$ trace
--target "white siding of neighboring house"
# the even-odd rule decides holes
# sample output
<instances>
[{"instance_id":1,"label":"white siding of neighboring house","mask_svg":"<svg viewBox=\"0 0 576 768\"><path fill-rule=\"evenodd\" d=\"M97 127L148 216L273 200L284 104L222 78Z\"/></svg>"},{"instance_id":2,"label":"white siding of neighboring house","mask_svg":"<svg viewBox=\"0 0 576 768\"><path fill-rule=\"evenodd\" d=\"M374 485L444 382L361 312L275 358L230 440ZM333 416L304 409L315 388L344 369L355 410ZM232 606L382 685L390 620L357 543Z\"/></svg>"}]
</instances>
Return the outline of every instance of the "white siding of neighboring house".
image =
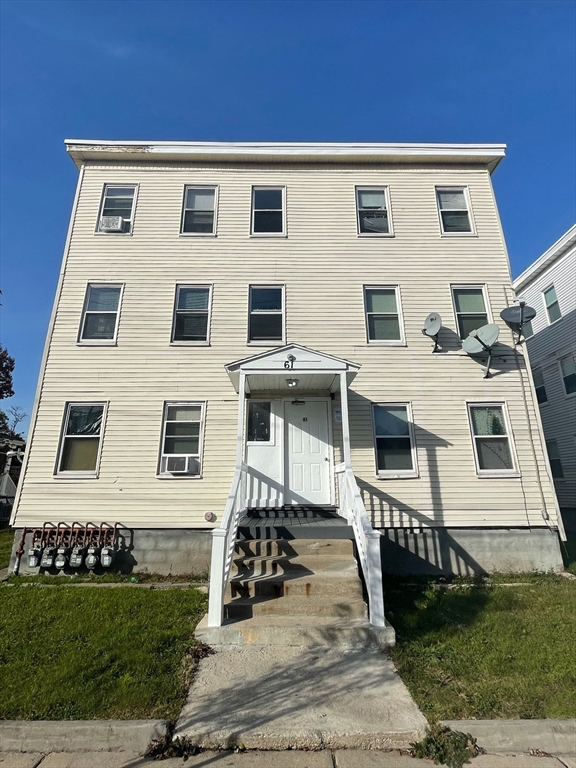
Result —
<instances>
[{"instance_id":1,"label":"white siding of neighboring house","mask_svg":"<svg viewBox=\"0 0 576 768\"><path fill-rule=\"evenodd\" d=\"M118 520L129 526L158 528L213 527L203 519L207 510L221 517L234 469L237 398L223 365L264 349L246 345L248 284L285 284L287 340L358 363L362 367L350 390L352 463L375 526L433 526L502 527L543 526L542 509L556 522L553 496L535 416L535 402L523 361L498 313L513 300L505 248L488 172L480 167L286 164L191 164L187 166L89 163L85 169L41 391L37 420L31 432L29 457L15 522L17 526L40 524L46 520ZM455 331L450 284L486 284L491 319L500 325L505 361L494 360L494 377L484 380L482 367L459 349L453 334L446 353L432 355L432 341L422 335L423 320L430 311L441 312L444 328ZM156 479L163 406L165 400L207 401L202 479ZM105 401L109 402L98 480L53 478L66 401ZM420 477L415 479L383 480L376 479L370 403L412 402ZM506 402L521 478L481 479L477 478L465 401ZM116 347L77 346L76 342L87 282L125 283ZM176 283L214 284L210 347L169 346ZM400 285L407 345L403 348L366 345L362 285ZM251 238L249 234L251 185L286 185L288 238ZM216 237L179 237L183 189L186 184L219 184L218 228ZM132 236L94 235L103 184L140 184ZM355 185L389 185L394 238L360 238L356 234ZM477 236L441 237L434 185L468 185Z\"/></svg>"},{"instance_id":2,"label":"white siding of neighboring house","mask_svg":"<svg viewBox=\"0 0 576 768\"><path fill-rule=\"evenodd\" d=\"M563 356L576 355L576 248L573 236L567 246L547 267L527 283L521 276L515 283L519 285L517 297L525 299L528 304L536 309L538 313L532 324L534 334L527 342L531 368L542 369L548 401L539 407L546 439L557 441L564 477L554 481L560 507L576 508L576 394L567 395L564 389L559 361ZM543 293L552 283L555 287L562 317L550 325L544 303Z\"/></svg>"}]
</instances>

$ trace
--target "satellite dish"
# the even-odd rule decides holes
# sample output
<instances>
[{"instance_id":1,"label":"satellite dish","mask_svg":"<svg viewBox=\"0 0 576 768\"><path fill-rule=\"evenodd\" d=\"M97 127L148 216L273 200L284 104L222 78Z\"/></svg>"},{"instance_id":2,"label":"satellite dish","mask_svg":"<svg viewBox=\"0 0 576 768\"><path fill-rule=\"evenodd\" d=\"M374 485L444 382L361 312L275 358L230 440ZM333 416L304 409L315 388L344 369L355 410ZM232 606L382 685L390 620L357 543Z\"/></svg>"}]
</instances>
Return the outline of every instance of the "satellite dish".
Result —
<instances>
[{"instance_id":1,"label":"satellite dish","mask_svg":"<svg viewBox=\"0 0 576 768\"><path fill-rule=\"evenodd\" d=\"M490 374L490 368L492 357L492 349L499 337L499 327L495 324L487 324L477 330L473 330L463 342L462 347L471 357L488 353L488 360L485 372L484 378L488 378Z\"/></svg>"},{"instance_id":2,"label":"satellite dish","mask_svg":"<svg viewBox=\"0 0 576 768\"><path fill-rule=\"evenodd\" d=\"M424 322L424 328L422 329L422 333L434 339L435 344L433 352L437 352L438 348L438 335L442 325L442 321L441 316L437 313L430 313L426 318Z\"/></svg>"},{"instance_id":3,"label":"satellite dish","mask_svg":"<svg viewBox=\"0 0 576 768\"><path fill-rule=\"evenodd\" d=\"M515 342L517 345L520 341L520 338L523 334L523 329L524 325L532 320L537 315L536 310L531 307L526 305L525 301L520 301L518 305L506 308L500 313L500 317L503 319L513 332L518 334L518 338Z\"/></svg>"}]
</instances>

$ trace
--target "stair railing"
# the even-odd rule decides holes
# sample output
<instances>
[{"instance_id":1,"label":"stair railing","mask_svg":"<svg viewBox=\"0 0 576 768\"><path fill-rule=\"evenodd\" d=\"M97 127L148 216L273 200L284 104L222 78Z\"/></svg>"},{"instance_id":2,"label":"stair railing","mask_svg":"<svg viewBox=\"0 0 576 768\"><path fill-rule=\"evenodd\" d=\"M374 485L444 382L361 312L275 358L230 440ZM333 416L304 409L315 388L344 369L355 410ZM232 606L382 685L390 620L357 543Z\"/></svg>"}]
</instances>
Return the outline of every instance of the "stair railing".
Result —
<instances>
[{"instance_id":1,"label":"stair railing","mask_svg":"<svg viewBox=\"0 0 576 768\"><path fill-rule=\"evenodd\" d=\"M220 527L213 529L208 615L208 626L218 627L222 625L224 612L224 595L228 580L234 552L240 516L241 512L246 509L246 483L248 468L243 462L240 467L236 469Z\"/></svg>"},{"instance_id":2,"label":"stair railing","mask_svg":"<svg viewBox=\"0 0 576 768\"><path fill-rule=\"evenodd\" d=\"M370 623L375 627L385 627L381 561L380 548L380 532L373 528L364 505L353 471L342 463L335 468L338 481L339 503L341 515L346 518L353 529L358 554L368 595Z\"/></svg>"}]
</instances>

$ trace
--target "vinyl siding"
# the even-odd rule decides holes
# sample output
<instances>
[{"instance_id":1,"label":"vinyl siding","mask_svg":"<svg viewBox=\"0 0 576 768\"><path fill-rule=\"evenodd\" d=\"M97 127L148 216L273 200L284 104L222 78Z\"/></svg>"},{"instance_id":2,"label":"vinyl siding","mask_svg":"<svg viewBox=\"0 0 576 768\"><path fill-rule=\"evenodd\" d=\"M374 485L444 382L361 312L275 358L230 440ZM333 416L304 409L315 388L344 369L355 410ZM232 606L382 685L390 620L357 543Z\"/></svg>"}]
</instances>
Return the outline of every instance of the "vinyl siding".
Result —
<instances>
[{"instance_id":1,"label":"vinyl siding","mask_svg":"<svg viewBox=\"0 0 576 768\"><path fill-rule=\"evenodd\" d=\"M375 526L543 526L542 508L555 520L553 497L536 422L533 398L520 347L514 351L511 334L499 318L499 312L512 301L509 272L488 172L478 167L343 165L203 164L194 166L94 165L86 165L65 271L15 523L28 526L48 520L116 520L133 527L213 527L203 519L207 510L221 518L234 469L238 398L224 370L224 364L263 351L246 343L249 284L283 284L286 290L286 340L353 361L362 367L349 392L353 467ZM65 403L84 400L109 402L98 480L53 478ZM168 400L208 402L201 479L157 479L163 403ZM407 480L376 480L370 406L372 402L412 402L420 477ZM507 403L521 478L477 478L465 401ZM458 349L450 284L486 284L490 316L501 326L501 341L492 378L484 380L481 366ZM116 346L80 346L76 342L87 282L125 283ZM175 285L180 284L213 284L210 347L170 346ZM406 340L404 348L366 345L363 285L400 285ZM251 185L286 185L287 238L250 238ZM219 185L217 237L179 236L183 189L188 184ZM363 238L356 236L355 186L388 185L395 237ZM132 236L99 235L95 229L104 184L139 184ZM441 237L434 186L469 186L476 236ZM431 310L443 315L443 353L432 355L432 341L422 335L423 320ZM336 454L340 453L341 429L334 429Z\"/></svg>"}]
</instances>

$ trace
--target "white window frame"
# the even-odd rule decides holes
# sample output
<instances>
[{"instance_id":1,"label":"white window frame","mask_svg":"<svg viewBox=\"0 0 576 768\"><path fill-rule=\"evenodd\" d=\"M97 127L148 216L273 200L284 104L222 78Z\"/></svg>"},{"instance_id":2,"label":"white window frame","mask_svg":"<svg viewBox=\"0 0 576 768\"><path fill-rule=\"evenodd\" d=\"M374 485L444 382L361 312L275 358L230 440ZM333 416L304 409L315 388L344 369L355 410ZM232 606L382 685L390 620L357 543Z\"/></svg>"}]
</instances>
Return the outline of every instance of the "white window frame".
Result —
<instances>
[{"instance_id":1,"label":"white window frame","mask_svg":"<svg viewBox=\"0 0 576 768\"><path fill-rule=\"evenodd\" d=\"M389 186L377 184L367 184L363 185L355 185L355 192L356 217L357 229L357 236L363 238L369 238L394 237L394 232L392 218L390 196ZM359 192L368 190L383 191L384 193L387 215L389 231L386 233L373 233L361 232L360 221Z\"/></svg>"},{"instance_id":2,"label":"white window frame","mask_svg":"<svg viewBox=\"0 0 576 768\"><path fill-rule=\"evenodd\" d=\"M253 185L251 189L251 203L250 226L250 236L257 238L266 237L287 238L287 222L286 185ZM261 190L274 190L282 192L282 232L254 232L255 207L255 192ZM260 210L278 210L276 209L257 209Z\"/></svg>"},{"instance_id":3,"label":"white window frame","mask_svg":"<svg viewBox=\"0 0 576 768\"><path fill-rule=\"evenodd\" d=\"M132 236L134 227L135 214L139 189L139 184L131 183L105 183L103 188L95 231L95 235L110 236ZM106 197L106 190L111 187L134 188L134 193L130 219L123 219L129 224L128 231L122 232L107 232L101 231L100 226L104 208L104 204Z\"/></svg>"},{"instance_id":4,"label":"white window frame","mask_svg":"<svg viewBox=\"0 0 576 768\"><path fill-rule=\"evenodd\" d=\"M557 362L558 364L559 374L562 381L564 394L568 398L576 398L576 391L569 393L566 390L566 386L564 374L562 366L562 360L572 357L576 364L576 354L572 352L564 355L559 356Z\"/></svg>"},{"instance_id":5,"label":"white window frame","mask_svg":"<svg viewBox=\"0 0 576 768\"><path fill-rule=\"evenodd\" d=\"M363 300L366 340L366 343L371 346L406 346L400 287L399 285L371 285L363 285ZM400 334L400 339L388 340L372 340L369 336L369 329L367 303L367 290L394 290L396 298L397 310ZM372 314L383 314L381 313L369 313Z\"/></svg>"},{"instance_id":6,"label":"white window frame","mask_svg":"<svg viewBox=\"0 0 576 768\"><path fill-rule=\"evenodd\" d=\"M474 218L472 212L472 208L469 190L469 187L464 185L437 185L435 188L435 194L437 213L439 221L440 231L442 237L477 237ZM439 192L463 192L467 207L467 211L470 225L470 231L454 232L448 232L444 231L443 222L440 205Z\"/></svg>"},{"instance_id":7,"label":"white window frame","mask_svg":"<svg viewBox=\"0 0 576 768\"><path fill-rule=\"evenodd\" d=\"M217 237L217 231L218 204L219 196L219 185L211 184L186 184L184 187L182 205L182 209L180 227L180 236L185 237ZM187 209L185 208L188 189L211 190L215 191L214 192L213 230L209 233L199 232L184 232L184 228L185 214Z\"/></svg>"},{"instance_id":8,"label":"white window frame","mask_svg":"<svg viewBox=\"0 0 576 768\"><path fill-rule=\"evenodd\" d=\"M77 345L84 346L116 346L122 302L125 284L121 283L93 282L88 282L86 288L83 307L77 339ZM118 300L118 307L116 311L116 320L113 339L82 339L88 310L89 294L91 288L120 288L120 292Z\"/></svg>"},{"instance_id":9,"label":"white window frame","mask_svg":"<svg viewBox=\"0 0 576 768\"><path fill-rule=\"evenodd\" d=\"M554 283L550 283L546 288L542 290L542 299L544 306L548 327L560 321L563 317L557 292L556 287ZM549 307L546 301L546 293L549 289L553 288L555 292L556 296L556 303L558 304L558 308L560 312L560 316L555 320L551 320L549 312Z\"/></svg>"},{"instance_id":10,"label":"white window frame","mask_svg":"<svg viewBox=\"0 0 576 768\"><path fill-rule=\"evenodd\" d=\"M175 295L170 344L174 346L210 346L211 317L212 311L213 284L176 283L175 288ZM209 293L208 298L207 333L207 337L205 341L197 341L175 340L176 323L176 319L178 311L177 306L178 305L179 291L183 288L191 288L208 289Z\"/></svg>"},{"instance_id":11,"label":"white window frame","mask_svg":"<svg viewBox=\"0 0 576 768\"><path fill-rule=\"evenodd\" d=\"M203 457L204 437L206 417L206 408L207 404L205 400L184 401L180 400L168 400L163 403L159 452L156 477L163 480L193 480L202 479L203 475ZM188 406L199 406L201 410L200 425L198 443L198 455L190 454L164 454L164 447L166 435L166 430L168 407L179 406L183 407ZM176 456L184 456L196 458L199 464L199 474L190 474L182 473L176 474L161 471L162 460L165 455Z\"/></svg>"},{"instance_id":12,"label":"white window frame","mask_svg":"<svg viewBox=\"0 0 576 768\"><path fill-rule=\"evenodd\" d=\"M268 347L283 346L286 344L286 289L285 284L249 284L248 289L248 306L247 329L247 346L264 346ZM250 333L251 301L252 289L281 289L282 293L282 339L268 340L250 340ZM278 311L268 311L261 314L278 314Z\"/></svg>"},{"instance_id":13,"label":"white window frame","mask_svg":"<svg viewBox=\"0 0 576 768\"><path fill-rule=\"evenodd\" d=\"M414 433L414 428L411 402L379 402L371 403L371 412L375 469L376 478L381 479L413 479L419 477L419 473L417 457L417 450ZM412 469L408 470L379 470L378 465L377 443L375 409L376 407L395 408L406 408L409 430L410 446L411 444Z\"/></svg>"},{"instance_id":14,"label":"white window frame","mask_svg":"<svg viewBox=\"0 0 576 768\"><path fill-rule=\"evenodd\" d=\"M485 312L487 319L487 324L491 324L493 321L490 309L490 304L486 284L451 284L450 288L452 300L452 304L456 330L458 336L463 342L466 337L461 337L457 311L454 292L456 290L468 290L473 289L482 291L483 299L485 307Z\"/></svg>"},{"instance_id":15,"label":"white window frame","mask_svg":"<svg viewBox=\"0 0 576 768\"><path fill-rule=\"evenodd\" d=\"M108 401L68 401L65 403L64 414L61 429L54 476L59 479L63 478L72 479L95 479L99 478L101 456L108 408ZM60 468L63 454L67 428L69 421L70 409L75 406L103 406L102 420L99 438L99 442L95 467L94 471L74 470L61 470Z\"/></svg>"},{"instance_id":16,"label":"white window frame","mask_svg":"<svg viewBox=\"0 0 576 768\"><path fill-rule=\"evenodd\" d=\"M259 398L246 400L246 446L250 447L267 446L276 446L276 423L274 408L274 398ZM254 441L248 440L249 413L250 403L270 403L270 439L267 441Z\"/></svg>"},{"instance_id":17,"label":"white window frame","mask_svg":"<svg viewBox=\"0 0 576 768\"><path fill-rule=\"evenodd\" d=\"M468 421L477 477L482 478L518 478L521 476L518 468L519 466L506 401L492 401L488 402L480 401L466 401ZM499 438L506 437L508 440L509 450L513 465L513 467L509 469L496 470L492 469L480 469L480 466L476 442L476 437L487 437L485 436L476 436L474 432L471 411L472 407L489 408L501 408L506 428L506 436L494 436Z\"/></svg>"}]
</instances>

